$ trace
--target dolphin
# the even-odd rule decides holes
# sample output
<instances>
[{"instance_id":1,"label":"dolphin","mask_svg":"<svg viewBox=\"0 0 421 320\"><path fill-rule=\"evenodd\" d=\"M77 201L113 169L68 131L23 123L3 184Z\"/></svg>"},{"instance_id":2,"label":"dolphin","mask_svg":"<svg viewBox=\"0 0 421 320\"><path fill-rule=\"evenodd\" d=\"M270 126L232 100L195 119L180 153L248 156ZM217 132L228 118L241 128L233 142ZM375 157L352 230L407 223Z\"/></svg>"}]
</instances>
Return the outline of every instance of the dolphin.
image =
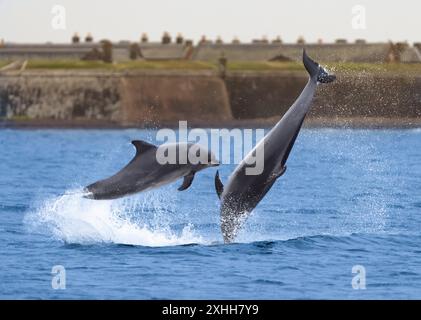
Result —
<instances>
[{"instance_id":1,"label":"dolphin","mask_svg":"<svg viewBox=\"0 0 421 320\"><path fill-rule=\"evenodd\" d=\"M208 167L220 165L213 153L202 147L196 144L186 143L167 143L158 147L145 141L135 140L131 142L136 147L136 153L134 157L127 165L114 175L110 177L91 184L84 188L84 197L90 199L103 200L114 199L159 187L165 184L168 184L180 178L184 178L182 185L178 189L179 191L186 190L192 183L195 173ZM174 155L173 161L163 161L169 155ZM190 160L193 153L196 157L193 162ZM183 157L184 161L180 161ZM184 159L182 154L185 154Z\"/></svg>"},{"instance_id":2,"label":"dolphin","mask_svg":"<svg viewBox=\"0 0 421 320\"><path fill-rule=\"evenodd\" d=\"M245 220L270 189L277 179L286 172L286 162L306 116L309 111L318 83L329 83L335 80L336 76L328 73L324 68L307 56L303 49L303 63L309 75L309 80L299 97L280 120L243 160L239 164L232 173L226 186L222 184L217 170L215 177L215 188L221 203L220 211L221 215L221 229L224 242L228 243L233 241ZM247 169L260 151L263 156L263 171L257 175L247 174Z\"/></svg>"}]
</instances>

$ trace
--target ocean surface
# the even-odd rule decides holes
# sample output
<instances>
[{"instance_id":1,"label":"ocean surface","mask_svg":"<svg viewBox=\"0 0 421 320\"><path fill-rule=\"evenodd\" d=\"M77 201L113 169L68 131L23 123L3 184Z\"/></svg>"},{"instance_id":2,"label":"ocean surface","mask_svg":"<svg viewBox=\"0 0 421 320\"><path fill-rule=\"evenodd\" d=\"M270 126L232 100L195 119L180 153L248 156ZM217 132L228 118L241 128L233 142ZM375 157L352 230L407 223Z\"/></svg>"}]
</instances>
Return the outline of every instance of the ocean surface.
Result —
<instances>
[{"instance_id":1,"label":"ocean surface","mask_svg":"<svg viewBox=\"0 0 421 320\"><path fill-rule=\"evenodd\" d=\"M235 244L223 244L219 223L219 203L214 188L215 167L199 172L188 191L176 191L181 181L156 190L113 201L97 201L82 198L80 192L83 186L115 173L134 156L134 148L129 142L134 139L144 139L154 142L156 132L148 130L20 130L2 129L0 133L0 298L15 299L308 299L421 299L421 129L393 130L302 129L288 162L288 169L258 206L242 230ZM225 183L236 164L219 166L222 179ZM53 266L63 266L65 271L58 274L52 272Z\"/></svg>"}]
</instances>

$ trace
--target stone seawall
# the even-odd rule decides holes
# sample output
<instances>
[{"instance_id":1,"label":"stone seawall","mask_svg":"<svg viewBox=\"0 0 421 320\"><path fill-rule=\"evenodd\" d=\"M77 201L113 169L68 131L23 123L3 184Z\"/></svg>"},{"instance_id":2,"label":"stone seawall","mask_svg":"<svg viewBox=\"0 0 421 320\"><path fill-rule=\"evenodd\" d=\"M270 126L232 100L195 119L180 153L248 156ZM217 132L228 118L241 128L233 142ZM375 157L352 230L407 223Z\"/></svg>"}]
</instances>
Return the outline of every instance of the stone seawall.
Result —
<instances>
[{"instance_id":1,"label":"stone seawall","mask_svg":"<svg viewBox=\"0 0 421 320\"><path fill-rule=\"evenodd\" d=\"M339 74L336 82L326 85L320 85L313 104L309 118L316 117L329 117L354 118L358 117L373 118L421 118L421 77L398 76L344 75ZM285 73L279 74L243 74L233 75L227 78L227 84L233 116L240 119L266 118L284 114L300 93L308 80L307 75L303 73Z\"/></svg>"},{"instance_id":2,"label":"stone seawall","mask_svg":"<svg viewBox=\"0 0 421 320\"><path fill-rule=\"evenodd\" d=\"M136 76L122 77L122 88L121 92L122 100L122 120L123 124L132 124L145 123L158 124L161 122L175 122L179 120L210 122L224 121L232 119L231 109L229 103L227 91L223 81L219 78L215 76L195 75L186 76L180 75L153 75L149 76Z\"/></svg>"},{"instance_id":3,"label":"stone seawall","mask_svg":"<svg viewBox=\"0 0 421 320\"><path fill-rule=\"evenodd\" d=\"M14 75L0 76L0 115L9 119L19 118L24 119L55 119L62 120L83 118L90 119L100 119L118 121L121 117L121 110L120 77L111 76L107 77L96 75L78 75L54 73L26 75Z\"/></svg>"},{"instance_id":4,"label":"stone seawall","mask_svg":"<svg viewBox=\"0 0 421 320\"><path fill-rule=\"evenodd\" d=\"M221 124L239 120L268 119L281 116L289 107L299 94L307 81L307 75L303 72L253 72L231 73L223 80L212 72L162 72L146 71L134 73L120 72L75 71L30 71L19 74L0 74L0 118L16 122L22 122L35 120L62 121L93 120L92 121L113 123L118 126L159 125L185 120L198 123ZM320 86L309 119L323 118L332 123L340 119L363 118L366 123L375 118L398 119L413 119L420 122L421 116L421 77L338 74L338 80L333 84Z\"/></svg>"},{"instance_id":5,"label":"stone seawall","mask_svg":"<svg viewBox=\"0 0 421 320\"><path fill-rule=\"evenodd\" d=\"M169 74L156 73L138 74L86 72L33 72L19 75L15 74L0 75L0 116L6 119L17 119L21 121L27 119L78 120L101 120L119 123L123 125L152 124L182 120L222 121L232 119L226 87L223 80L212 74Z\"/></svg>"}]
</instances>

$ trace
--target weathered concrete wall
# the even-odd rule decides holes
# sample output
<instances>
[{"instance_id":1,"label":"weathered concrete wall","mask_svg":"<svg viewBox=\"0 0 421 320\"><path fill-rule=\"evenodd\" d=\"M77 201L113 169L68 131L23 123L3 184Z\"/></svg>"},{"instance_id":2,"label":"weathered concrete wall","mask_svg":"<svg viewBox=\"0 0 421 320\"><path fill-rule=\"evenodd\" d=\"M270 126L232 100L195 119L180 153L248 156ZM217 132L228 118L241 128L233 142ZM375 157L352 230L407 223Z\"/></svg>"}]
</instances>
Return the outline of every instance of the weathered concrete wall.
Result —
<instances>
[{"instance_id":1,"label":"weathered concrete wall","mask_svg":"<svg viewBox=\"0 0 421 320\"><path fill-rule=\"evenodd\" d=\"M335 83L327 85L320 85L309 117L403 117L408 118L421 117L421 77L399 76L376 76L368 75L358 76L354 74L340 75ZM226 81L234 117L240 119L250 119L262 117L270 117L284 114L301 92L308 79L305 73L255 74L235 74L228 76Z\"/></svg>"},{"instance_id":2,"label":"weathered concrete wall","mask_svg":"<svg viewBox=\"0 0 421 320\"><path fill-rule=\"evenodd\" d=\"M303 72L253 73L233 73L228 75L224 81L214 74L197 72L168 72L116 73L92 71L64 72L41 72L29 71L22 74L0 74L0 117L11 119L46 119L75 120L79 119L105 121L126 125L156 125L185 120L198 123L217 123L234 119L244 119L268 118L283 115L299 94L307 81L307 75ZM338 80L333 84L320 86L315 98L310 118L323 118L333 119L359 117L367 119L371 118L421 118L421 77L399 76L376 76L348 74L344 75L338 74Z\"/></svg>"},{"instance_id":3,"label":"weathered concrete wall","mask_svg":"<svg viewBox=\"0 0 421 320\"><path fill-rule=\"evenodd\" d=\"M265 118L283 114L300 93L307 82L308 78L304 73L288 73L282 74L242 73L238 73L230 75L226 78L226 83L229 94L233 116L238 119L242 119Z\"/></svg>"},{"instance_id":4,"label":"weathered concrete wall","mask_svg":"<svg viewBox=\"0 0 421 320\"><path fill-rule=\"evenodd\" d=\"M132 76L123 78L122 103L123 122L127 124L145 122L155 123L164 122L171 122L180 120L197 121L211 121L228 120L232 118L227 91L223 81L219 78L215 76L189 76L177 75L159 76L154 75L150 76Z\"/></svg>"},{"instance_id":5,"label":"weathered concrete wall","mask_svg":"<svg viewBox=\"0 0 421 320\"><path fill-rule=\"evenodd\" d=\"M138 75L101 73L66 73L48 72L17 75L0 75L0 116L10 119L16 118L73 120L78 119L115 121L124 124L132 124L168 122L182 120L208 120L212 121L227 120L232 118L227 92L223 81L215 75L198 75L142 74Z\"/></svg>"},{"instance_id":6,"label":"weathered concrete wall","mask_svg":"<svg viewBox=\"0 0 421 320\"><path fill-rule=\"evenodd\" d=\"M50 73L49 74L15 75L0 76L0 115L10 118L18 117L40 119L78 119L76 118L118 120L121 116L121 99L119 90L120 78L116 77L88 76L79 76Z\"/></svg>"},{"instance_id":7,"label":"weathered concrete wall","mask_svg":"<svg viewBox=\"0 0 421 320\"><path fill-rule=\"evenodd\" d=\"M350 76L340 77L338 81L330 85L321 86L315 99L311 114L313 116L328 116L333 115L339 117L357 117L414 118L421 117L421 77L399 76Z\"/></svg>"}]
</instances>

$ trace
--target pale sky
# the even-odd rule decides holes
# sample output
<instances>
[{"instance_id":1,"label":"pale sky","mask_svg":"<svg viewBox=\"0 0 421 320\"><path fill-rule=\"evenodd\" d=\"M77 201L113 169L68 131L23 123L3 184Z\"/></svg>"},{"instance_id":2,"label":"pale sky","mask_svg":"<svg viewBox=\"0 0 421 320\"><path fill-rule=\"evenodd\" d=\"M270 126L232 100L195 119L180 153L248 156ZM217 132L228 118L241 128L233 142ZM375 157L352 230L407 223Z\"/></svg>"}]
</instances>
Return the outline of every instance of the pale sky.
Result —
<instances>
[{"instance_id":1,"label":"pale sky","mask_svg":"<svg viewBox=\"0 0 421 320\"><path fill-rule=\"evenodd\" d=\"M210 39L214 39L219 35L226 41L231 41L234 35L244 42L264 36L272 39L279 35L286 42L294 42L301 35L309 42L315 42L320 38L329 43L338 38L345 38L351 41L361 38L371 41L398 41L421 42L421 1L417 0L390 1L386 0L287 0L117 0L0 0L0 38L8 42L69 42L72 35L77 32L83 37L90 31L96 40L107 38L113 41L124 40L138 41L143 31L147 33L151 41L159 41L164 31L169 31L174 37L179 31L187 38L197 41L204 34ZM51 25L53 17L52 9L55 4L65 7L65 17L66 29L55 30ZM354 17L352 8L357 5L364 5L366 29L354 29L352 23Z\"/></svg>"}]
</instances>

